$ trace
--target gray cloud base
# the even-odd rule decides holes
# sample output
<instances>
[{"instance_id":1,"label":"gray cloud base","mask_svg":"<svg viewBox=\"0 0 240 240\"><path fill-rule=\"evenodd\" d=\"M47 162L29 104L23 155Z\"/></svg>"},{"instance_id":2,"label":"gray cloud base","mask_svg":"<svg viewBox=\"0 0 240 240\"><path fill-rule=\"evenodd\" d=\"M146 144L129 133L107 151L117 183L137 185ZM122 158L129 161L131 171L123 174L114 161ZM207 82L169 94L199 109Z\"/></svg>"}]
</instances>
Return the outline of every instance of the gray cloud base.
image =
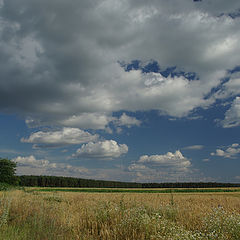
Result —
<instances>
[{"instance_id":1,"label":"gray cloud base","mask_svg":"<svg viewBox=\"0 0 240 240\"><path fill-rule=\"evenodd\" d=\"M219 2L217 6L211 1L193 2L185 0L180 4L176 1L152 1L150 5L143 1L133 1L129 0L121 1L112 0L100 1L54 1L6 0L0 10L0 48L1 52L0 61L0 110L7 112L17 112L26 118L30 126L34 126L54 124L61 126L98 129L104 129L112 119L112 112L121 110L136 111L147 111L153 109L159 110L163 114L179 117L186 116L197 107L207 107L215 102L217 96L207 97L213 88L219 86L221 80L226 74L226 70L234 68L240 61L240 48L238 42L240 37L239 18L232 18L226 15L240 8L240 3L237 1ZM196 72L200 80L189 80L183 77L164 77L158 73L143 73L139 70L127 72L117 63L121 61L129 62L134 59L138 59L142 61L157 60L160 66L175 66L187 72ZM225 15L218 17L224 11ZM226 93L225 98L230 95Z\"/></svg>"}]
</instances>

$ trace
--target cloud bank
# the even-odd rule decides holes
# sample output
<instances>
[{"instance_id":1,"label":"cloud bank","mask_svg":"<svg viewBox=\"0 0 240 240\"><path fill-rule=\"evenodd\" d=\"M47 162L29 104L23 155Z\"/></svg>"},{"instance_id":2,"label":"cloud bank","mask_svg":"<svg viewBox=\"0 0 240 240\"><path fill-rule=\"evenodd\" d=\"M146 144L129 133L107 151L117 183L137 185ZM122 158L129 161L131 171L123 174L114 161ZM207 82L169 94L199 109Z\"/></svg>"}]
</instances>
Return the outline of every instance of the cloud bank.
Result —
<instances>
[{"instance_id":1,"label":"cloud bank","mask_svg":"<svg viewBox=\"0 0 240 240\"><path fill-rule=\"evenodd\" d=\"M35 156L31 155L29 156L24 156L26 157L19 156L13 159L12 160L16 162L18 167L17 170L17 174L21 174L22 175L26 174L27 176L31 171L31 174L40 175L52 175L71 176L75 176L79 177L83 174L87 174L88 172L87 168L77 166L73 166L69 164L61 163L53 163L46 159L36 159Z\"/></svg>"},{"instance_id":2,"label":"cloud bank","mask_svg":"<svg viewBox=\"0 0 240 240\"><path fill-rule=\"evenodd\" d=\"M228 69L234 69L240 62L240 48L238 42L240 37L239 18L230 16L240 5L239 1L219 1L217 5L212 0L208 0L199 2L184 0L180 3L175 0L166 1L162 0L150 2L127 0L84 1L42 0L35 1L27 0L4 0L0 8L0 110L6 112L13 112L25 117L29 126L53 125L86 129L104 129L112 120L112 113L123 110L132 112L139 111L158 110L160 114L183 118L199 107L206 108L213 104L219 96L212 96L212 89L222 87L222 80L228 73ZM185 75L165 76L159 72L144 72L140 69L133 69L127 72L119 62L129 63L136 59L146 66L151 59L156 61L162 69L173 66L180 72L192 72L196 74L196 78L190 79ZM224 87L229 89L224 94L224 100L233 94L240 94L239 80L231 80ZM139 125L139 122L128 119L124 115L117 123L129 125ZM223 126L237 126L224 119ZM234 110L226 113L226 118L233 114ZM231 89L232 85L237 85L233 93ZM235 99L232 108L239 103Z\"/></svg>"}]
</instances>

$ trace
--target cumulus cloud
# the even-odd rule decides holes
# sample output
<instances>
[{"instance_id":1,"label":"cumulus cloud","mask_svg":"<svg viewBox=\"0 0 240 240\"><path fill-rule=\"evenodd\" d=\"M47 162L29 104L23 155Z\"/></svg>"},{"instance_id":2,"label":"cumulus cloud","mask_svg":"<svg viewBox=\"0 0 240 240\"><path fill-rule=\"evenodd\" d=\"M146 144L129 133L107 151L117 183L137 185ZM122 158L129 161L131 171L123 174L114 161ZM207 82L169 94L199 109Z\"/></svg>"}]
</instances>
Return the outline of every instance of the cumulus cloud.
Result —
<instances>
[{"instance_id":1,"label":"cumulus cloud","mask_svg":"<svg viewBox=\"0 0 240 240\"><path fill-rule=\"evenodd\" d=\"M90 142L86 144L83 144L76 152L73 156L74 157L81 157L90 158L101 159L110 160L114 158L117 158L124 154L128 152L128 146L125 144L118 144L116 141L112 140L104 140L106 141L101 141L94 143L95 142Z\"/></svg>"},{"instance_id":2,"label":"cumulus cloud","mask_svg":"<svg viewBox=\"0 0 240 240\"><path fill-rule=\"evenodd\" d=\"M77 127L84 129L105 129L109 122L113 120L113 118L109 116L103 114L95 113L82 113L84 114L70 116L69 118L59 121L59 124L66 126Z\"/></svg>"},{"instance_id":3,"label":"cumulus cloud","mask_svg":"<svg viewBox=\"0 0 240 240\"><path fill-rule=\"evenodd\" d=\"M227 111L225 114L225 116L224 120L221 121L222 126L225 128L231 128L233 127L240 126L240 97L236 97L231 106Z\"/></svg>"},{"instance_id":4,"label":"cumulus cloud","mask_svg":"<svg viewBox=\"0 0 240 240\"><path fill-rule=\"evenodd\" d=\"M17 163L17 174L25 174L30 175L28 174L45 175L50 175L75 176L81 176L81 174L85 174L89 171L86 168L82 167L76 167L69 164L61 163L53 163L48 160L44 159L40 159L40 160L36 159L35 156L31 155L25 157L19 156L15 158L11 159Z\"/></svg>"},{"instance_id":5,"label":"cumulus cloud","mask_svg":"<svg viewBox=\"0 0 240 240\"><path fill-rule=\"evenodd\" d=\"M227 158L235 158L240 152L240 148L238 143L235 143L233 144L225 150L221 149L216 149L216 152L211 153L212 156L217 156Z\"/></svg>"},{"instance_id":6,"label":"cumulus cloud","mask_svg":"<svg viewBox=\"0 0 240 240\"><path fill-rule=\"evenodd\" d=\"M141 124L141 121L137 119L134 117L132 117L125 114L127 113L123 113L120 117L119 119L115 120L115 125L120 126L125 126L130 127L135 125L138 126Z\"/></svg>"},{"instance_id":7,"label":"cumulus cloud","mask_svg":"<svg viewBox=\"0 0 240 240\"><path fill-rule=\"evenodd\" d=\"M200 179L200 176L195 169L193 169L190 159L186 158L178 149L175 153L169 152L165 154L159 155L142 155L137 161L133 163L128 166L128 171L132 173L136 181L142 181L146 182L153 181L151 182L158 181L156 182L163 181L194 181L194 177L198 176L198 179Z\"/></svg>"},{"instance_id":8,"label":"cumulus cloud","mask_svg":"<svg viewBox=\"0 0 240 240\"><path fill-rule=\"evenodd\" d=\"M212 89L218 87L226 73L226 69L233 69L240 61L240 48L238 42L240 36L239 19L227 15L240 8L240 4L236 1L228 1L227 5L222 1L216 5L211 0L199 2L184 0L179 3L173 0L169 1L161 0L152 2L127 0L86 1L40 0L35 1L27 0L4 0L0 10L0 52L0 110L8 112L16 112L28 118L28 124L33 126L53 124L68 127L76 127L86 129L104 129L111 120L112 113L119 111L145 111L156 109L162 114L178 117L186 116L198 107L209 107L216 99L207 97ZM138 58L142 63L146 63L152 59L156 60L161 68L175 66L180 70L186 72L195 72L199 79L190 80L184 76L171 76L165 77L160 73L144 73L140 70L126 71L118 62L130 62ZM120 121L131 121L125 117Z\"/></svg>"},{"instance_id":9,"label":"cumulus cloud","mask_svg":"<svg viewBox=\"0 0 240 240\"><path fill-rule=\"evenodd\" d=\"M178 149L175 153L169 152L163 155L149 155L151 156L145 155L141 156L138 161L140 163L151 164L156 165L162 167L173 168L185 171L186 170L191 166L191 163L187 158L186 159Z\"/></svg>"},{"instance_id":10,"label":"cumulus cloud","mask_svg":"<svg viewBox=\"0 0 240 240\"><path fill-rule=\"evenodd\" d=\"M22 137L21 142L30 143L34 143L36 148L37 147L60 147L73 144L80 144L92 141L96 141L97 140L99 136L97 134L93 135L87 132L77 128L69 128L65 127L61 130L57 131L40 131L33 133L27 138L23 138Z\"/></svg>"},{"instance_id":11,"label":"cumulus cloud","mask_svg":"<svg viewBox=\"0 0 240 240\"><path fill-rule=\"evenodd\" d=\"M49 166L49 164L50 164L48 160L36 160L36 158L32 155L25 157L18 156L12 160L21 165L28 165L36 167L42 167Z\"/></svg>"}]
</instances>

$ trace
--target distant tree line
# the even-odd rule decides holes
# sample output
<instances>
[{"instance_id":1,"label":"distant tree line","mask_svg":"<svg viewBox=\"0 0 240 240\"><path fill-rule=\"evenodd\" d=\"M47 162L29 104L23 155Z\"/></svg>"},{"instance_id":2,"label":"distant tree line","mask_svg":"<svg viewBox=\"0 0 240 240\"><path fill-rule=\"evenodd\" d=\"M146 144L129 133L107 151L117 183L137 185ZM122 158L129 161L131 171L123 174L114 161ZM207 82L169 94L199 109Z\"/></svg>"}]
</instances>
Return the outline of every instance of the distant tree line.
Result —
<instances>
[{"instance_id":1,"label":"distant tree line","mask_svg":"<svg viewBox=\"0 0 240 240\"><path fill-rule=\"evenodd\" d=\"M204 188L227 187L240 187L240 184L230 183L204 182L186 182L164 183L145 183L127 182L111 181L99 180L76 178L71 177L53 176L39 176L27 175L17 176L15 175L16 167L16 163L8 159L4 159L0 158L0 184L5 184L25 186L40 187L66 187L103 188Z\"/></svg>"},{"instance_id":2,"label":"distant tree line","mask_svg":"<svg viewBox=\"0 0 240 240\"><path fill-rule=\"evenodd\" d=\"M18 177L20 186L48 187L74 187L97 188L203 188L226 187L240 187L240 184L230 183L205 182L186 182L164 183L145 183L127 182L111 181L99 180L87 179L67 177L51 176L41 176L23 175Z\"/></svg>"},{"instance_id":3,"label":"distant tree line","mask_svg":"<svg viewBox=\"0 0 240 240\"><path fill-rule=\"evenodd\" d=\"M25 175L21 175L23 176L19 176L19 180L20 186L28 186L49 187L77 187L106 188L142 188L142 183L126 182L110 181L100 180L86 179L69 177L53 176L39 176Z\"/></svg>"}]
</instances>

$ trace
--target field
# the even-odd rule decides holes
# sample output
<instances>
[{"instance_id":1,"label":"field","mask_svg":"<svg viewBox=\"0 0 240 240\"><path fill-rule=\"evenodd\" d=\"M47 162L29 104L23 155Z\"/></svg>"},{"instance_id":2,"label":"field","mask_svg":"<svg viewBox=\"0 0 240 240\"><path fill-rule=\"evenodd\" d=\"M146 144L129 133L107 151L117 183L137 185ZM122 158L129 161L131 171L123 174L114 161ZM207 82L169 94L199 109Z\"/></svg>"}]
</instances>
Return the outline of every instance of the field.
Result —
<instances>
[{"instance_id":1,"label":"field","mask_svg":"<svg viewBox=\"0 0 240 240\"><path fill-rule=\"evenodd\" d=\"M154 190L159 192L148 192L151 190L127 189L116 192L112 192L106 189L101 189L97 192L92 189L75 189L78 192L73 192L74 189L53 189L28 188L24 190L18 190L4 191L0 192L0 239L8 240L36 240L56 240L60 239L73 240L95 240L99 239L106 240L134 240L167 239L171 240L206 239L219 239L224 240L231 239L240 240L240 194L239 189L230 189L231 191L225 192L223 188L218 191L207 189L199 191L196 188L191 191L180 192L174 189L168 193L160 192L164 190L160 189Z\"/></svg>"}]
</instances>

